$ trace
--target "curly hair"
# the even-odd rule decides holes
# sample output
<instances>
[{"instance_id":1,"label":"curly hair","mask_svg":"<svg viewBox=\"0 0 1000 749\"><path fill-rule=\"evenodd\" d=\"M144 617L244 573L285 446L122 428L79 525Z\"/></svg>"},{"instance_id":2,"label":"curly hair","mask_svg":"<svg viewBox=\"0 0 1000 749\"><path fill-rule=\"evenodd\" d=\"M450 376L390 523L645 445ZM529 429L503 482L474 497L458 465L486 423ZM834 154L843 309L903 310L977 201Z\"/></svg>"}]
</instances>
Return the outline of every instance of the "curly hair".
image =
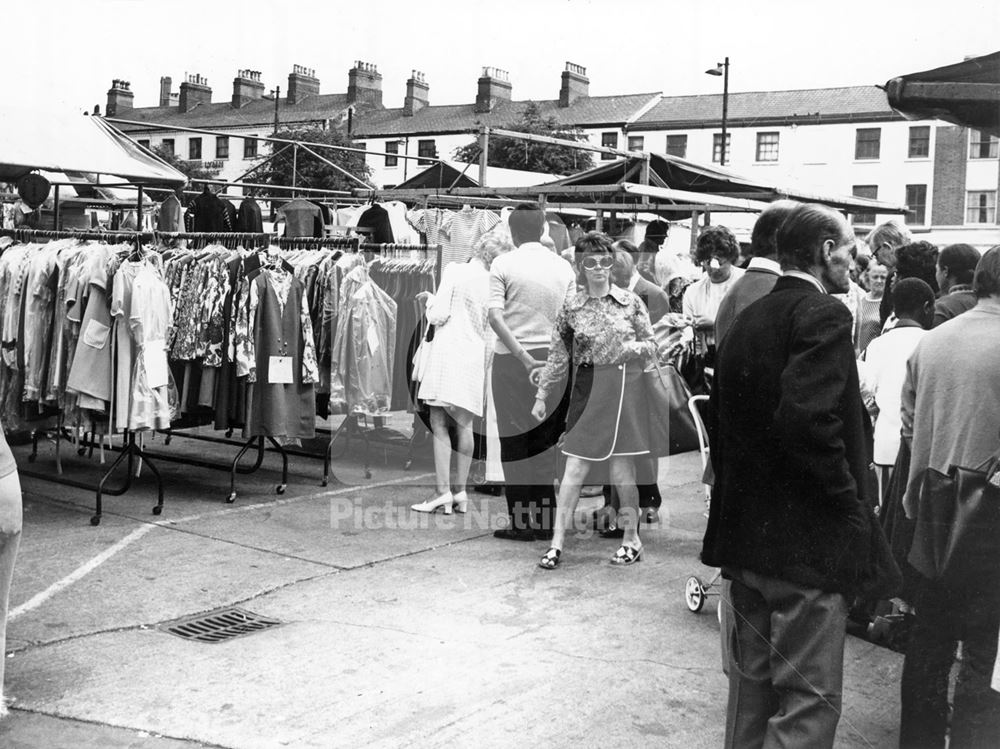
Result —
<instances>
[{"instance_id":1,"label":"curly hair","mask_svg":"<svg viewBox=\"0 0 1000 749\"><path fill-rule=\"evenodd\" d=\"M896 271L898 279L909 278L918 278L924 281L937 293L936 268L939 249L934 245L926 241L919 241L906 244L897 250L897 262Z\"/></svg>"},{"instance_id":2,"label":"curly hair","mask_svg":"<svg viewBox=\"0 0 1000 749\"><path fill-rule=\"evenodd\" d=\"M723 225L714 225L705 228L698 237L695 255L697 262L703 262L715 257L734 263L738 259L740 252L740 246L733 232Z\"/></svg>"},{"instance_id":3,"label":"curly hair","mask_svg":"<svg viewBox=\"0 0 1000 749\"><path fill-rule=\"evenodd\" d=\"M480 260L488 269L491 265L493 260L499 255L514 249L514 246L507 234L502 232L492 232L483 236L474 246L470 257Z\"/></svg>"}]
</instances>

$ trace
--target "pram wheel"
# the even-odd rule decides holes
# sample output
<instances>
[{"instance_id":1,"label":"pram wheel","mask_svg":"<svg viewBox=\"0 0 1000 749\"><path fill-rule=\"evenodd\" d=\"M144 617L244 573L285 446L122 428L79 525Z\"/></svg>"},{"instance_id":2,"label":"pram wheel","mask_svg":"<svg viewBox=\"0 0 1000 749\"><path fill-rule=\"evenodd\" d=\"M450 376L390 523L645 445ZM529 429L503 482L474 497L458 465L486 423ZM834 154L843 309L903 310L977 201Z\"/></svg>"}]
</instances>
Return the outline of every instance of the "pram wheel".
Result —
<instances>
[{"instance_id":1,"label":"pram wheel","mask_svg":"<svg viewBox=\"0 0 1000 749\"><path fill-rule=\"evenodd\" d=\"M691 612L697 613L702 609L705 602L706 596L705 590L702 581L696 576L691 576L686 580L685 591L685 601L687 606Z\"/></svg>"}]
</instances>

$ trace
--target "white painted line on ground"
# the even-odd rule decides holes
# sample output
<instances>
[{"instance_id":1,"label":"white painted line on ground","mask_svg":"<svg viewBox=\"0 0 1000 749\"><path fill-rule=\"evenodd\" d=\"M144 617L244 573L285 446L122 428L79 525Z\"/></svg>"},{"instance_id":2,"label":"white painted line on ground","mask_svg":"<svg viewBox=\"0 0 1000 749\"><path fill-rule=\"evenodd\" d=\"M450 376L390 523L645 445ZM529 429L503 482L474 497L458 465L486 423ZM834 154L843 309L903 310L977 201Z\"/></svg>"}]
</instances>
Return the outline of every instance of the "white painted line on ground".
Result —
<instances>
[{"instance_id":1,"label":"white painted line on ground","mask_svg":"<svg viewBox=\"0 0 1000 749\"><path fill-rule=\"evenodd\" d=\"M53 596L72 585L132 543L151 531L156 526L150 525L143 525L133 531L113 545L79 567L70 574L34 596L24 603L11 610L8 616L8 620L12 620L27 612L40 606Z\"/></svg>"},{"instance_id":2,"label":"white painted line on ground","mask_svg":"<svg viewBox=\"0 0 1000 749\"><path fill-rule=\"evenodd\" d=\"M65 577L10 611L7 620L12 620L40 606L55 595L69 587L134 542L157 527L167 527L181 523L192 522L208 517L238 513L279 506L318 497L336 496L367 489L373 489L413 482L433 477L434 473L425 473L392 480L357 486L349 486L324 492L230 508L169 520L146 523L133 531L113 545L82 565Z\"/></svg>"}]
</instances>

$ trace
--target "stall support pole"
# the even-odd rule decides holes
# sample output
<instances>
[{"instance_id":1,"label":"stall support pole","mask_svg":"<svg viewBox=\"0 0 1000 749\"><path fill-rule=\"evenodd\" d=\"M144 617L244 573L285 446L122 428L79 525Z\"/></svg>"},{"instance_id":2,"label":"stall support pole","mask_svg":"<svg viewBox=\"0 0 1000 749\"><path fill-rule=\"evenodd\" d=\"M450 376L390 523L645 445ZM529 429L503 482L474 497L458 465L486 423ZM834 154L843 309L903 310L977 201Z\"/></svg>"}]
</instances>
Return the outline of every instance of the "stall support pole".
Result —
<instances>
[{"instance_id":1,"label":"stall support pole","mask_svg":"<svg viewBox=\"0 0 1000 749\"><path fill-rule=\"evenodd\" d=\"M53 211L53 229L57 231L60 230L60 186L56 185L54 188L53 202L54 200Z\"/></svg>"},{"instance_id":2,"label":"stall support pole","mask_svg":"<svg viewBox=\"0 0 1000 749\"><path fill-rule=\"evenodd\" d=\"M142 185L139 185L137 191L137 212L136 231L142 231L143 225L143 206L144 190Z\"/></svg>"},{"instance_id":3,"label":"stall support pole","mask_svg":"<svg viewBox=\"0 0 1000 749\"><path fill-rule=\"evenodd\" d=\"M479 180L480 186L483 187L487 186L488 157L489 153L489 126L483 126L480 131L480 137Z\"/></svg>"},{"instance_id":4,"label":"stall support pole","mask_svg":"<svg viewBox=\"0 0 1000 749\"><path fill-rule=\"evenodd\" d=\"M700 211L692 211L691 218L690 243L690 251L692 254L696 251L699 232L699 225Z\"/></svg>"},{"instance_id":5,"label":"stall support pole","mask_svg":"<svg viewBox=\"0 0 1000 749\"><path fill-rule=\"evenodd\" d=\"M297 164L298 146L297 144L293 146L293 159L292 186L293 190L292 195L293 200L296 196L296 194L295 187L296 189L297 169Z\"/></svg>"}]
</instances>

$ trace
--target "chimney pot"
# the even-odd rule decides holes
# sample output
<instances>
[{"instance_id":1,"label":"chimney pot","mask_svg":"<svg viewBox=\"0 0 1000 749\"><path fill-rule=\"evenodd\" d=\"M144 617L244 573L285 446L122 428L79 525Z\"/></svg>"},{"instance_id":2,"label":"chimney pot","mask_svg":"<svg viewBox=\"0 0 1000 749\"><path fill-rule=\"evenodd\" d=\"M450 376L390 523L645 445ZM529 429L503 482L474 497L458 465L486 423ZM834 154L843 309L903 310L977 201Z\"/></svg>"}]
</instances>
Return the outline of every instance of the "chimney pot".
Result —
<instances>
[{"instance_id":1,"label":"chimney pot","mask_svg":"<svg viewBox=\"0 0 1000 749\"><path fill-rule=\"evenodd\" d=\"M349 72L348 99L349 104L367 103L378 107L382 107L382 77L375 64L358 60Z\"/></svg>"},{"instance_id":2,"label":"chimney pot","mask_svg":"<svg viewBox=\"0 0 1000 749\"><path fill-rule=\"evenodd\" d=\"M421 71L412 70L412 74L406 85L406 94L404 99L403 116L412 116L421 109L429 105L429 88L424 75Z\"/></svg>"},{"instance_id":3,"label":"chimney pot","mask_svg":"<svg viewBox=\"0 0 1000 749\"><path fill-rule=\"evenodd\" d=\"M512 87L509 76L509 72L496 67L488 66L482 68L482 75L478 81L478 91L475 106L475 113L487 113L493 110L497 102L501 100L511 101L512 95Z\"/></svg>"},{"instance_id":4,"label":"chimney pot","mask_svg":"<svg viewBox=\"0 0 1000 749\"><path fill-rule=\"evenodd\" d=\"M119 79L113 79L111 88L107 91L106 111L108 116L115 116L133 108L134 95L131 91L129 82Z\"/></svg>"},{"instance_id":5,"label":"chimney pot","mask_svg":"<svg viewBox=\"0 0 1000 749\"><path fill-rule=\"evenodd\" d=\"M586 75L586 67L567 61L561 79L561 85L559 99L559 107L564 108L568 107L579 98L589 96L589 79Z\"/></svg>"},{"instance_id":6,"label":"chimney pot","mask_svg":"<svg viewBox=\"0 0 1000 749\"><path fill-rule=\"evenodd\" d=\"M182 112L189 112L199 105L211 103L212 90L208 85L208 79L198 74L186 74L184 82L180 84L179 106Z\"/></svg>"}]
</instances>

